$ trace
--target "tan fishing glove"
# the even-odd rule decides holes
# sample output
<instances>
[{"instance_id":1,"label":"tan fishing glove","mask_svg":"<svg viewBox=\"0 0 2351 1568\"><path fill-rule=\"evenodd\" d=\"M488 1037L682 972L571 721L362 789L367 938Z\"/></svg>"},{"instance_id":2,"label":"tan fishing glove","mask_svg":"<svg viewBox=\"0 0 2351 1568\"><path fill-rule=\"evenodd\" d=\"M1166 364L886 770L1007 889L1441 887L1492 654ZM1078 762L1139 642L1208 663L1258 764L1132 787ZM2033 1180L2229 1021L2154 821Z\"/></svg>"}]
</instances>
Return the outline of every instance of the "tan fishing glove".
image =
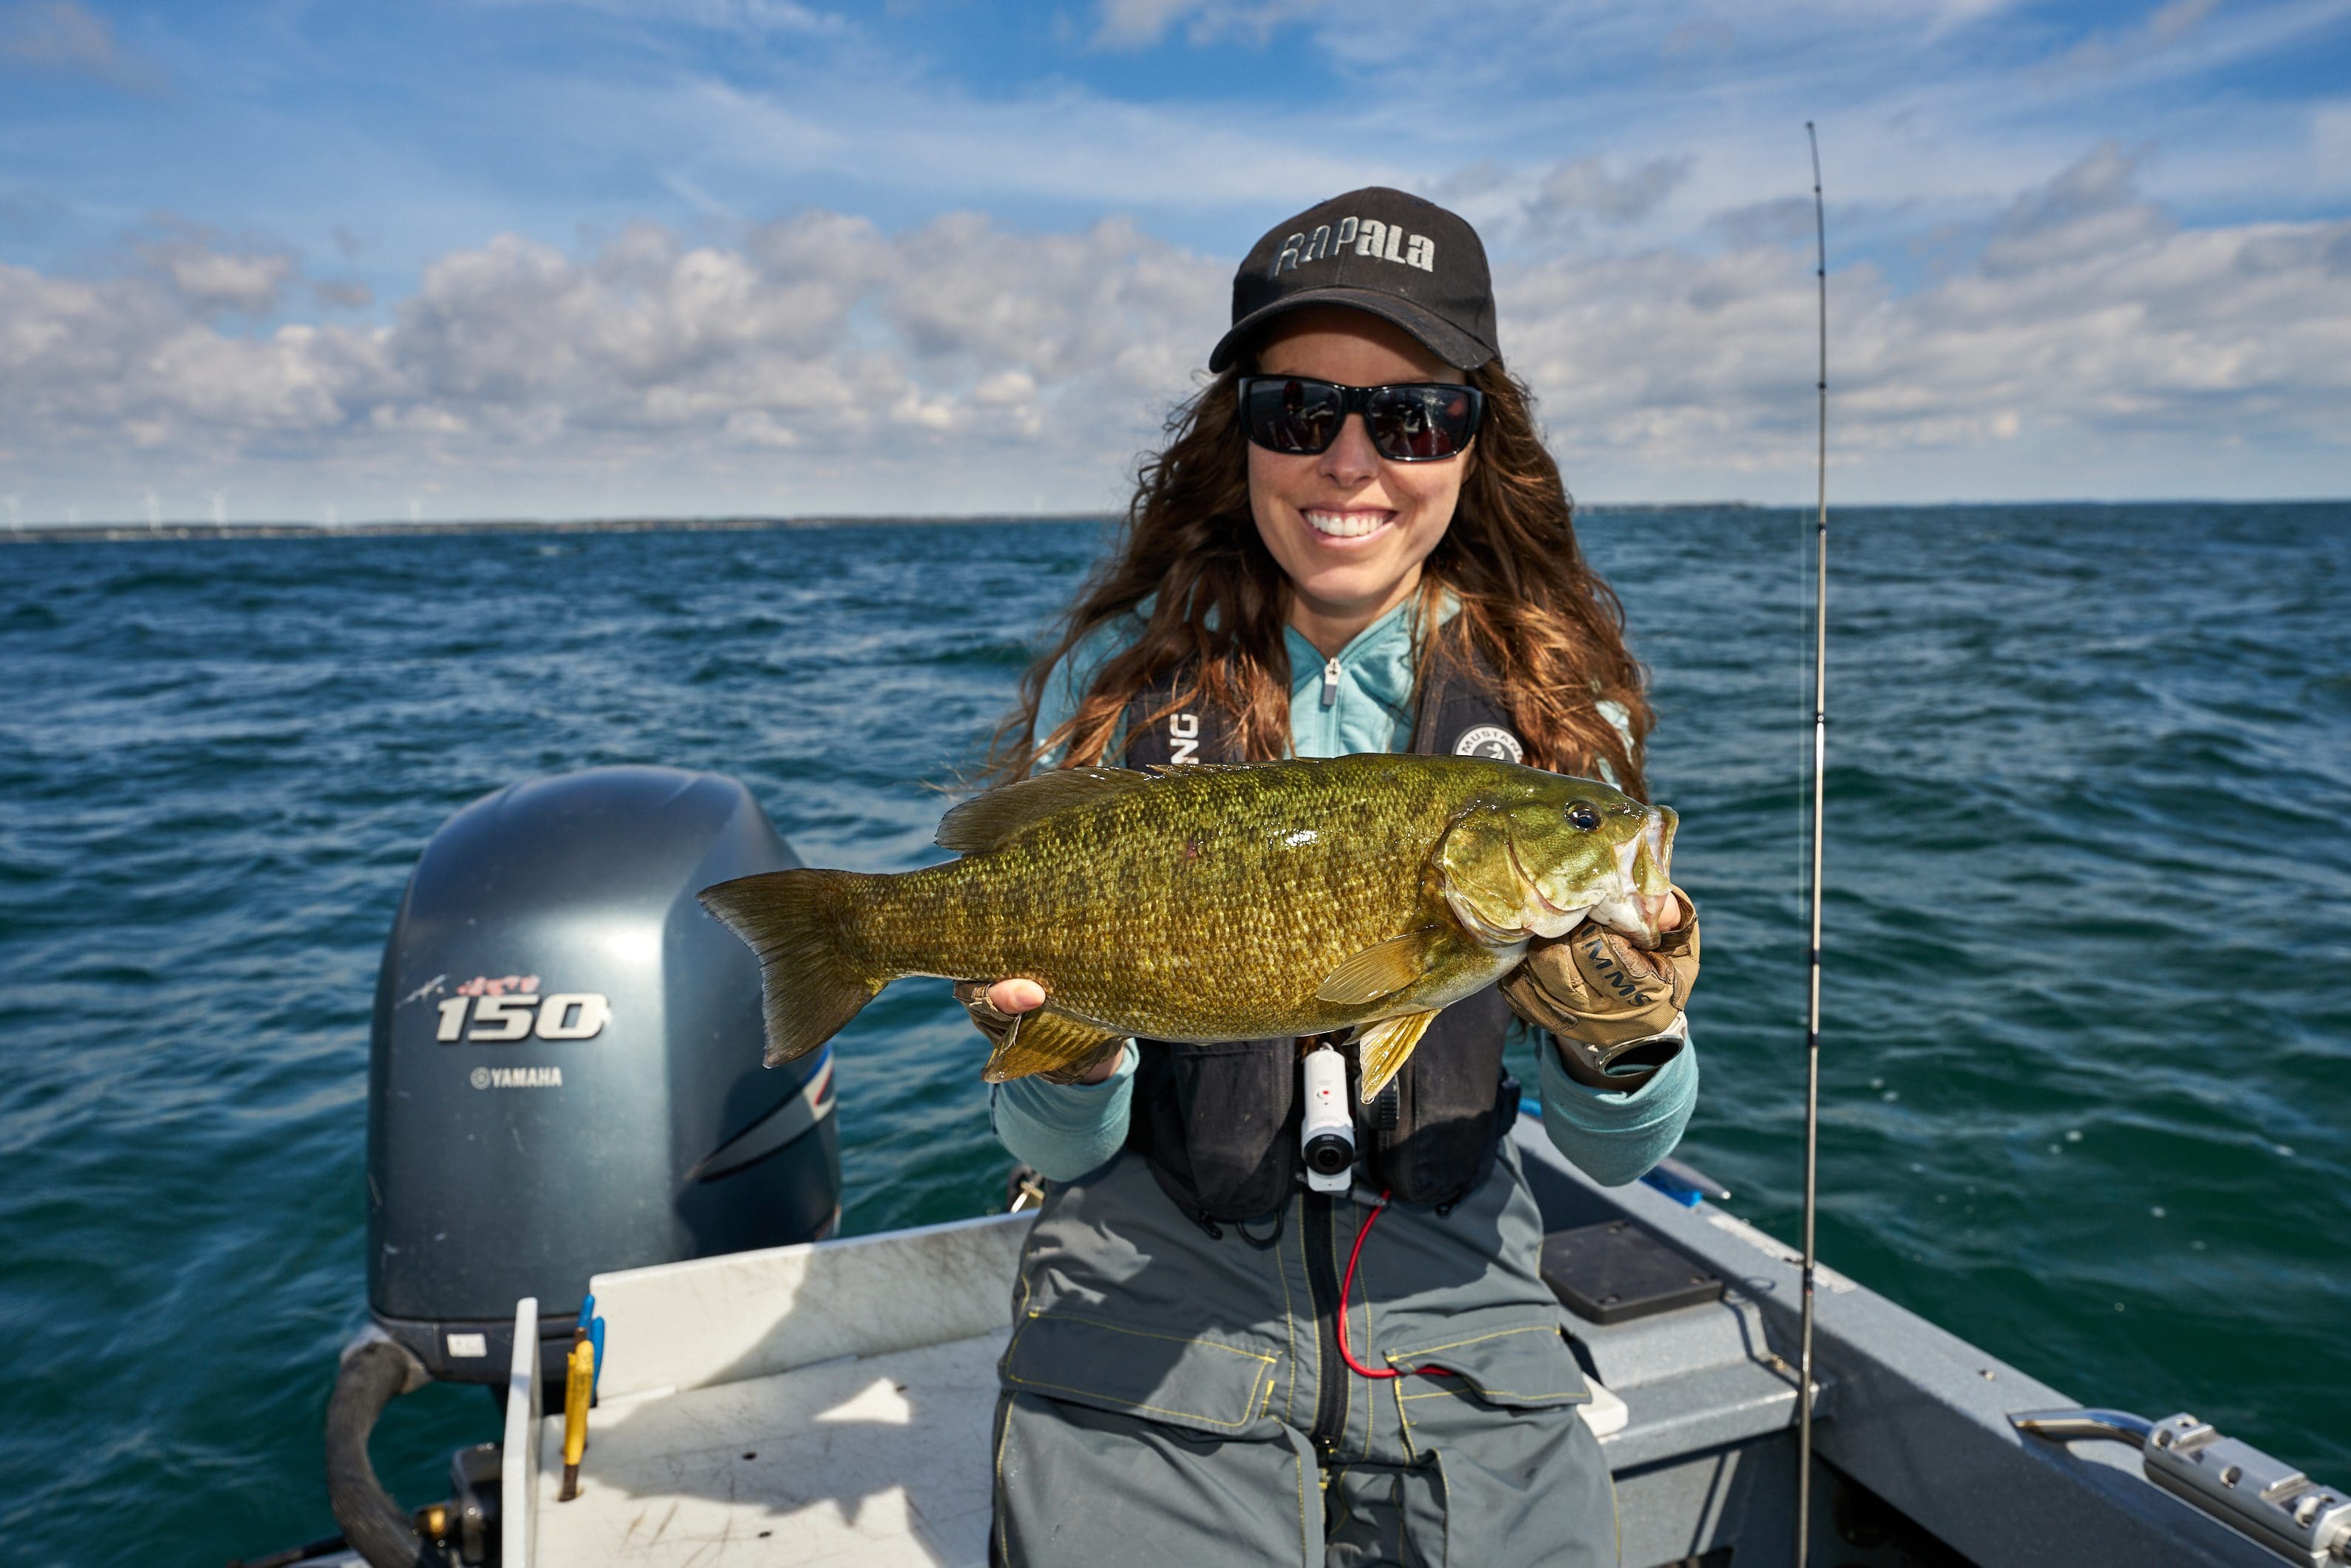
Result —
<instances>
[{"instance_id":1,"label":"tan fishing glove","mask_svg":"<svg viewBox=\"0 0 2351 1568\"><path fill-rule=\"evenodd\" d=\"M1699 939L1695 908L1678 887L1672 889L1683 918L1653 949L1642 949L1623 934L1586 922L1561 938L1533 943L1524 961L1500 982L1501 992L1517 1017L1559 1038L1562 1063L1572 1078L1591 1087L1622 1091L1636 1088L1681 1049L1679 1039L1665 1042L1658 1037L1681 1034L1680 1018L1699 966Z\"/></svg>"},{"instance_id":2,"label":"tan fishing glove","mask_svg":"<svg viewBox=\"0 0 2351 1568\"><path fill-rule=\"evenodd\" d=\"M954 984L955 998L965 1006L975 1026L986 1037L993 1050L1002 1048L1016 1020L1025 1015L1005 1012L988 1001L991 982L968 980ZM1040 1072L1035 1075L1064 1086L1081 1084L1106 1060L1113 1060L1126 1048L1127 1039L1121 1037L1107 1041L1100 1051L1085 1061L1065 1068Z\"/></svg>"}]
</instances>

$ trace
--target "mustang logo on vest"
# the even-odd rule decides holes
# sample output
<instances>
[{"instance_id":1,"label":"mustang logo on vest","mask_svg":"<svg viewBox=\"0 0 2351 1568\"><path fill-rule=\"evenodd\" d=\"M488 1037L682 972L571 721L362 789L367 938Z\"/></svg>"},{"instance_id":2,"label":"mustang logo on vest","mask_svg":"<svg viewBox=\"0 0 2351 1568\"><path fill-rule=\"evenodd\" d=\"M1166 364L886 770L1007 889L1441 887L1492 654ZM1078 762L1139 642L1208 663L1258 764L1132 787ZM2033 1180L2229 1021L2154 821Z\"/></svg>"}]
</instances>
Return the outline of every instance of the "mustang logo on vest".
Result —
<instances>
[{"instance_id":1,"label":"mustang logo on vest","mask_svg":"<svg viewBox=\"0 0 2351 1568\"><path fill-rule=\"evenodd\" d=\"M1460 735L1452 749L1456 756L1477 757L1519 764L1524 762L1524 748L1520 740L1509 730L1494 725L1484 725L1469 728Z\"/></svg>"}]
</instances>

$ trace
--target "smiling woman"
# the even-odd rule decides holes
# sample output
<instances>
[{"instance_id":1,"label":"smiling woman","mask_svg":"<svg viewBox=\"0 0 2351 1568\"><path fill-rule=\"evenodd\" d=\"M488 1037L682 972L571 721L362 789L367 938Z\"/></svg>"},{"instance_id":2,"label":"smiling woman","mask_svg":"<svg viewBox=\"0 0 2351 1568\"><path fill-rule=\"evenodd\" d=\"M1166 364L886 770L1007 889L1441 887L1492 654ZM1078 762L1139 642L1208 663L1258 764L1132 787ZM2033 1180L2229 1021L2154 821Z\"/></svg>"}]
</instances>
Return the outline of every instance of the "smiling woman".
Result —
<instances>
[{"instance_id":1,"label":"smiling woman","mask_svg":"<svg viewBox=\"0 0 2351 1568\"><path fill-rule=\"evenodd\" d=\"M1321 717L1332 718L1345 644L1391 612L1416 618L1404 641L1426 645L1437 667L1490 668L1516 759L1568 773L1605 775L1636 796L1645 791L1639 754L1651 723L1641 671L1625 646L1620 604L1582 555L1562 474L1534 424L1531 396L1495 350L1494 306L1483 248L1474 230L1452 214L1390 191L1336 197L1260 241L1234 280L1233 327L1209 357L1216 378L1170 419L1167 445L1144 466L1123 538L1066 615L1054 650L1027 674L1019 707L998 737L997 776L1015 779L1049 757L1071 765L1115 756L1134 701L1148 691L1169 711L1202 710L1243 757L1279 757L1292 750L1291 685L1321 666ZM1351 233L1364 196L1413 203L1413 233L1429 238L1427 269L1355 246L1282 247L1318 232ZM1356 738L1365 749L1403 743L1393 724ZM1441 456L1407 424L1439 433L1461 421ZM1438 394L1387 408L1360 398L1409 391ZM1398 713L1417 686L1407 667Z\"/></svg>"},{"instance_id":2,"label":"smiling woman","mask_svg":"<svg viewBox=\"0 0 2351 1568\"><path fill-rule=\"evenodd\" d=\"M1415 1012L1401 1051L1385 1034L1404 1019L1298 1039L1089 1040L1053 1072L999 1083L992 1116L1006 1146L1053 1182L1022 1255L1020 1323L1001 1364L993 1560L1043 1564L1114 1560L1148 1517L1157 1561L1614 1563L1608 1471L1576 1407L1587 1396L1538 1265L1541 1224L1508 1137L1520 1093L1501 1070L1506 1035L1534 1030L1546 1130L1566 1155L1604 1183L1631 1181L1674 1145L1698 1085L1681 1009L1698 965L1695 911L1667 884L1672 813L1623 807L1656 823L1635 894L1568 909L1527 878L1518 842L1468 807L1402 885L1441 880L1452 911L1342 960L1314 996L1346 993L1376 967L1386 997L1426 979L1405 956L1463 935L1506 953L1478 988ZM1375 188L1345 193L1269 231L1235 277L1232 327L1208 360L1217 378L1171 420L1169 446L1144 467L1123 538L1070 614L1058 649L1032 671L998 752L1004 773L1112 761L1130 768L1396 752L1494 758L1492 779L1531 788L1554 772L1604 776L1638 796L1648 715L1613 595L1583 563L1561 475L1535 433L1526 392L1500 365L1484 247L1459 217L1402 192ZM1040 971L958 985L977 1025L1009 1051L1056 981ZM1604 826L1597 785L1529 831L1576 840ZM1308 920L1319 931L1363 885L1316 884ZM1118 1509L1072 1512L1076 1497L1117 1497ZM1365 1248L1372 1218L1394 1207L1378 1248Z\"/></svg>"}]
</instances>

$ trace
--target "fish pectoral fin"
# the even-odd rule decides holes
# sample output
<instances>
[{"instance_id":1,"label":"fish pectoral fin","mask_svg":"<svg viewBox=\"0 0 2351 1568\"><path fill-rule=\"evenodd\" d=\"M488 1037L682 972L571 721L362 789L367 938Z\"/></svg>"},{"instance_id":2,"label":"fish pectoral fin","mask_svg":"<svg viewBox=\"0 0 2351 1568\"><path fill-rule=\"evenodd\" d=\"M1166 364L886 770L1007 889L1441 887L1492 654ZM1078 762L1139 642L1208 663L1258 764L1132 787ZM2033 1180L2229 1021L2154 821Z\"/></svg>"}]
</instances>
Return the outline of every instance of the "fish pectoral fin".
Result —
<instances>
[{"instance_id":1,"label":"fish pectoral fin","mask_svg":"<svg viewBox=\"0 0 2351 1568\"><path fill-rule=\"evenodd\" d=\"M1360 1097L1366 1104L1377 1097L1411 1055L1437 1012L1432 1010L1403 1014L1371 1026L1358 1041Z\"/></svg>"},{"instance_id":2,"label":"fish pectoral fin","mask_svg":"<svg viewBox=\"0 0 2351 1568\"><path fill-rule=\"evenodd\" d=\"M1109 768L1078 768L1043 773L993 789L955 806L942 818L934 839L938 847L964 853L992 850L1053 813L1070 807L1149 784L1150 777L1141 771Z\"/></svg>"},{"instance_id":3,"label":"fish pectoral fin","mask_svg":"<svg viewBox=\"0 0 2351 1568\"><path fill-rule=\"evenodd\" d=\"M1422 977L1426 971L1429 932L1422 929L1382 943L1350 956L1320 983L1315 993L1317 999L1344 1006L1377 1001L1402 989Z\"/></svg>"},{"instance_id":4,"label":"fish pectoral fin","mask_svg":"<svg viewBox=\"0 0 2351 1568\"><path fill-rule=\"evenodd\" d=\"M1003 1041L995 1050L982 1071L984 1082L998 1083L1022 1077L1084 1067L1119 1035L1056 1012L1049 1006L1018 1016Z\"/></svg>"}]
</instances>

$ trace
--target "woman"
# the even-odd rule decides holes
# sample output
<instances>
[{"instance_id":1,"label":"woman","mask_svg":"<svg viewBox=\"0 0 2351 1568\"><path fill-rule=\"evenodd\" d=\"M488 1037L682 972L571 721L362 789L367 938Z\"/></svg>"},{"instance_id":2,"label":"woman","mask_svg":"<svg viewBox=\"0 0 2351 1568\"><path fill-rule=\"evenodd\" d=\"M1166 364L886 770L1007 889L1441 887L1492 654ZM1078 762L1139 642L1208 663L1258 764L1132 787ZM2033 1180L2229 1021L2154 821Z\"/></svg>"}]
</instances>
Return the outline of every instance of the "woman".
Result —
<instances>
[{"instance_id":1,"label":"woman","mask_svg":"<svg viewBox=\"0 0 2351 1568\"><path fill-rule=\"evenodd\" d=\"M1541 1222L1506 1134L1518 1101L1499 1065L1512 1015L1537 1030L1544 1125L1565 1154L1604 1183L1630 1181L1673 1146L1698 1082L1680 1009L1697 967L1696 918L1677 891L1652 954L1589 925L1538 950L1499 988L1445 1009L1394 1085L1359 1117L1357 1196L1309 1193L1298 1179L1298 1042L1207 1046L1120 1040L1066 1083L1023 1078L997 1091L998 1136L1053 1182L1024 1252L997 1421L994 1556L1002 1563L1614 1563L1616 1536L1606 1466L1575 1408L1588 1395L1538 1269ZM1528 396L1498 359L1487 261L1470 226L1408 193L1373 188L1337 197L1269 232L1236 275L1232 327L1208 361L1216 378L1171 421L1169 446L1144 468L1122 544L1072 608L1058 649L1031 673L998 750L1008 776L1050 765L1159 764L1405 750L1508 757L1643 792L1641 748L1650 718L1614 597L1581 561L1560 476L1533 427ZM1044 999L1033 980L958 988L985 1032Z\"/></svg>"}]
</instances>

